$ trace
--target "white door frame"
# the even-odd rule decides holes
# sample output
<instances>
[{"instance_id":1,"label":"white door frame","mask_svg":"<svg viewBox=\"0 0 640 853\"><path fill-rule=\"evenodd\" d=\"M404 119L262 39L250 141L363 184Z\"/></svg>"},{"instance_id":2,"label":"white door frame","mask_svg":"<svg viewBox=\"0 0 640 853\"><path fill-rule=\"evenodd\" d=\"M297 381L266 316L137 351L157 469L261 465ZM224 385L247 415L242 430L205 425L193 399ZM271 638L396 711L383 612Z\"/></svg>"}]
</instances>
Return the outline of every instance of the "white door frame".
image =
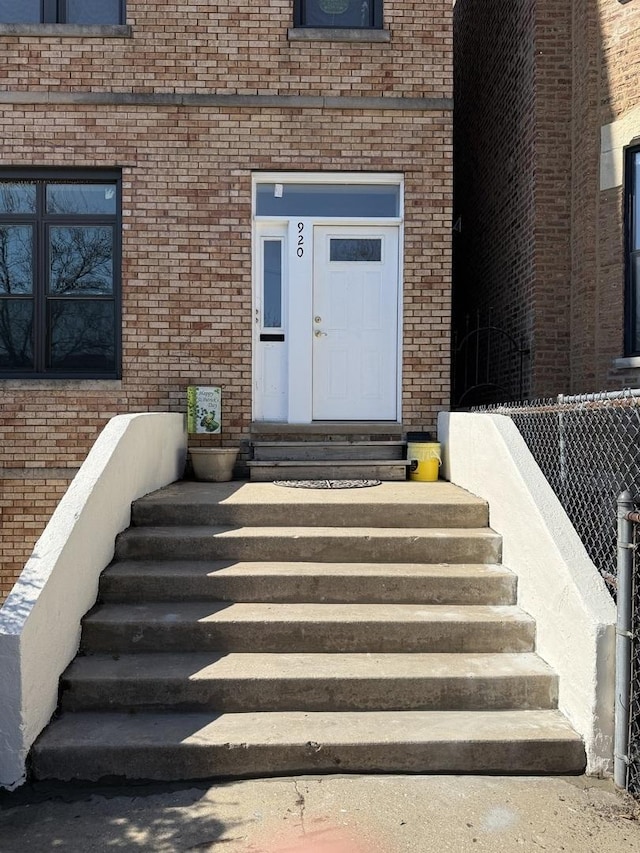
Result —
<instances>
[{"instance_id":1,"label":"white door frame","mask_svg":"<svg viewBox=\"0 0 640 853\"><path fill-rule=\"evenodd\" d=\"M402 409L403 245L404 230L403 225L404 193L403 176L399 174L347 173L256 172L252 176L252 243L254 304L253 365L253 419L257 421L270 419L260 393L263 365L263 355L260 337L262 332L260 307L262 285L260 251L261 239L268 235L272 224L274 235L282 233L286 225L286 245L288 249L288 260L285 265L287 281L283 283L283 292L287 294L284 311L287 369L288 376L285 400L279 421L286 423L312 424L312 339L313 275L313 226L396 226L398 230L398 270L397 389L396 422L402 422ZM296 183L323 184L385 184L398 186L400 193L400 217L293 217L257 216L255 210L256 186L263 183L278 184Z\"/></svg>"}]
</instances>

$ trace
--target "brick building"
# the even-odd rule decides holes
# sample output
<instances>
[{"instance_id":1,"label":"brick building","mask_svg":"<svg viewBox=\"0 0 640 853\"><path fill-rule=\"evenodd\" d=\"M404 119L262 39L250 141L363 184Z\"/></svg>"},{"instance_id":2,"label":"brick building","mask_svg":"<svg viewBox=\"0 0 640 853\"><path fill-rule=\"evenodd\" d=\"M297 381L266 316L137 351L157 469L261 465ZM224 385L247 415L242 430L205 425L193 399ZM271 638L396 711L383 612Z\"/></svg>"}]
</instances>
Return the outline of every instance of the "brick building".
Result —
<instances>
[{"instance_id":1,"label":"brick building","mask_svg":"<svg viewBox=\"0 0 640 853\"><path fill-rule=\"evenodd\" d=\"M265 3L150 0L9 0L0 3L0 40L2 47L0 197L0 491L2 514L0 598L7 593L51 511L106 421L116 413L184 409L187 384L221 385L223 390L223 444L250 441L257 422L376 421L428 428L449 399L450 305L450 238L452 179L452 10L449 1L269 0ZM336 329L342 333L341 346L325 347Z\"/></svg>"},{"instance_id":2,"label":"brick building","mask_svg":"<svg viewBox=\"0 0 640 853\"><path fill-rule=\"evenodd\" d=\"M483 362L479 377L469 372L463 351L458 358L456 401L478 380L477 396L496 399L584 392L640 385L637 210L640 193L640 99L640 4L635 0L572 0L564 4L545 0L498 1L456 0L454 14L456 126L455 130L455 217L459 224L454 243L455 331L459 343L469 329L490 324L500 330L488 346L486 333L466 339L481 350ZM519 388L519 350L523 350L523 387Z\"/></svg>"}]
</instances>

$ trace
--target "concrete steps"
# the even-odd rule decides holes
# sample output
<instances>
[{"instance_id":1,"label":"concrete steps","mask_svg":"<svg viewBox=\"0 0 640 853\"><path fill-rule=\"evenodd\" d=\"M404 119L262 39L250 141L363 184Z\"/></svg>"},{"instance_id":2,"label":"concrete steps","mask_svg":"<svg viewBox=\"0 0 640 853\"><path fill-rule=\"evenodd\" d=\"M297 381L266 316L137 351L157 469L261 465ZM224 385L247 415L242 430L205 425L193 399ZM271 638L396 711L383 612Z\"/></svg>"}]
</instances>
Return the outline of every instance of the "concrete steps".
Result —
<instances>
[{"instance_id":1,"label":"concrete steps","mask_svg":"<svg viewBox=\"0 0 640 853\"><path fill-rule=\"evenodd\" d=\"M101 577L100 596L103 601L216 600L220 601L361 603L364 588L368 603L477 604L516 604L516 577L501 565L482 564L360 563L209 561L205 560L177 561L122 560L107 568Z\"/></svg>"},{"instance_id":2,"label":"concrete steps","mask_svg":"<svg viewBox=\"0 0 640 853\"><path fill-rule=\"evenodd\" d=\"M163 710L170 696L173 709L240 713L249 707L256 711L479 710L528 709L553 709L557 702L557 677L534 653L454 654L412 654L230 653L176 653L79 656L62 680L64 710Z\"/></svg>"},{"instance_id":3,"label":"concrete steps","mask_svg":"<svg viewBox=\"0 0 640 853\"><path fill-rule=\"evenodd\" d=\"M528 652L534 648L535 624L529 616L515 606L492 606L293 603L228 603L198 602L154 602L143 604L104 604L84 619L82 649L88 652L156 651L159 647L169 651L213 650L246 652L251 650L277 652L289 650L312 652L463 652Z\"/></svg>"},{"instance_id":4,"label":"concrete steps","mask_svg":"<svg viewBox=\"0 0 640 853\"><path fill-rule=\"evenodd\" d=\"M206 483L184 482L173 484L134 503L132 509L132 526L161 526L165 525L270 526L392 527L479 528L488 527L488 507L486 502L448 483L441 481L430 485L414 482L388 483L369 489L332 490L329 498L326 490L288 488L266 483L241 484L237 483Z\"/></svg>"},{"instance_id":5,"label":"concrete steps","mask_svg":"<svg viewBox=\"0 0 640 853\"><path fill-rule=\"evenodd\" d=\"M513 711L441 712L415 711L370 712L275 712L230 714L192 713L80 713L64 715L50 726L34 755L37 777L67 780L134 779L158 780L319 773L524 773L528 774L579 772L584 765L582 742L558 711Z\"/></svg>"},{"instance_id":6,"label":"concrete steps","mask_svg":"<svg viewBox=\"0 0 640 853\"><path fill-rule=\"evenodd\" d=\"M99 604L84 618L80 654L61 679L61 714L36 742L31 758L35 778L69 780L179 780L321 772L580 773L586 764L582 742L557 710L557 676L535 655L535 623L516 604L516 578L500 563L501 539L487 527L487 505L447 483L384 483L376 488L345 491L313 491L279 488L268 483L178 484L135 502L132 527L117 538L115 562L102 574Z\"/></svg>"},{"instance_id":7,"label":"concrete steps","mask_svg":"<svg viewBox=\"0 0 640 853\"><path fill-rule=\"evenodd\" d=\"M431 529L411 528L251 527L234 528L190 526L130 528L118 536L116 546L116 559L176 560L181 559L217 560L226 559L246 561L304 561L341 562L347 554L349 562L396 562L399 552L407 562L439 563L495 563L501 560L501 538L486 528L435 528Z\"/></svg>"}]
</instances>

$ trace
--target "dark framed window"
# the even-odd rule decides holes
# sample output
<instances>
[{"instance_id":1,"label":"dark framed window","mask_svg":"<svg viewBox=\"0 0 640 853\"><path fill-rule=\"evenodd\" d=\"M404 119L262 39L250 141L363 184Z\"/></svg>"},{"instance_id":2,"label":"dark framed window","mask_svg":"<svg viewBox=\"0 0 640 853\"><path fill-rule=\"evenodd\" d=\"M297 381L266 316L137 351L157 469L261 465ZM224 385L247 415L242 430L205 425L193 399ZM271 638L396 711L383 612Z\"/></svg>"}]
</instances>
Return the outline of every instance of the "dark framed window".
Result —
<instances>
[{"instance_id":1,"label":"dark framed window","mask_svg":"<svg viewBox=\"0 0 640 853\"><path fill-rule=\"evenodd\" d=\"M120 174L114 172L41 170L33 171L0 170L0 377L117 378L120 374L120 287L121 241Z\"/></svg>"},{"instance_id":2,"label":"dark framed window","mask_svg":"<svg viewBox=\"0 0 640 853\"><path fill-rule=\"evenodd\" d=\"M125 0L0 0L0 23L11 23L22 24L39 23L48 24L52 23L86 25L117 25L125 23Z\"/></svg>"},{"instance_id":3,"label":"dark framed window","mask_svg":"<svg viewBox=\"0 0 640 853\"><path fill-rule=\"evenodd\" d=\"M365 29L382 28L383 24L382 5L382 0L295 0L294 7L294 27Z\"/></svg>"},{"instance_id":4,"label":"dark framed window","mask_svg":"<svg viewBox=\"0 0 640 853\"><path fill-rule=\"evenodd\" d=\"M625 171L625 257L626 279L625 319L625 355L640 355L640 146L626 150Z\"/></svg>"}]
</instances>

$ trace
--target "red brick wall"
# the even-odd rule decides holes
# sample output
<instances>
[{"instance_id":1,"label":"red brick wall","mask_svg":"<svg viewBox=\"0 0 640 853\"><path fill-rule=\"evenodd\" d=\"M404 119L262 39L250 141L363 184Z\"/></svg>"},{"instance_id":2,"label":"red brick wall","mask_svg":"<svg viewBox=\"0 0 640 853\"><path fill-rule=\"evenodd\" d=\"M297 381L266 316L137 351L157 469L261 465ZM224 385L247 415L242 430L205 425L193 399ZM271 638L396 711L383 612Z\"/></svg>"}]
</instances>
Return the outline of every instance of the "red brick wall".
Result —
<instances>
[{"instance_id":1,"label":"red brick wall","mask_svg":"<svg viewBox=\"0 0 640 853\"><path fill-rule=\"evenodd\" d=\"M483 324L489 320L517 339L532 343L536 273L535 242L535 177L531 168L536 152L535 99L535 43L536 21L534 0L497 0L488 4L485 0L457 0L454 10L455 182L454 217L461 217L461 232L454 237L455 267L455 322L459 336L465 332L465 315L480 311ZM496 350L502 366L496 378L516 394L517 379L514 362L503 347Z\"/></svg>"},{"instance_id":2,"label":"red brick wall","mask_svg":"<svg viewBox=\"0 0 640 853\"><path fill-rule=\"evenodd\" d=\"M475 0L457 0L455 14L456 50L456 214L463 213L463 231L455 252L455 305L493 307L497 324L529 337L531 348L526 392L533 397L640 385L640 370L613 366L623 354L624 302L624 234L622 186L600 191L600 128L637 108L640 79L640 9L636 3L623 5L607 0L573 0L565 5L543 0L486 4Z\"/></svg>"},{"instance_id":3,"label":"red brick wall","mask_svg":"<svg viewBox=\"0 0 640 853\"><path fill-rule=\"evenodd\" d=\"M598 205L599 163L599 125L596 107L599 95L599 69L598 60L600 33L597 7L589 0L575 0L572 41L572 58L573 72L572 105L573 138L572 149L572 200L571 341L571 366L570 389L576 392L597 390L594 353L598 325L597 304L597 259L596 224L593 218Z\"/></svg>"},{"instance_id":4,"label":"red brick wall","mask_svg":"<svg viewBox=\"0 0 640 853\"><path fill-rule=\"evenodd\" d=\"M14 479L3 480L0 591L6 591L63 490L59 475L48 493L49 469L77 468L108 418L123 412L185 409L185 386L195 383L223 386L224 443L235 443L250 436L252 365L251 316L251 171L279 170L403 172L405 177L404 357L403 414L406 426L433 426L437 411L448 406L450 333L451 113L446 110L327 109L316 107L168 106L1 104L3 134L1 165L122 168L123 179L123 378L117 381L0 381L0 470ZM291 3L280 0L261 5L260 21L254 17L255 3L179 3L130 3L128 21L133 24L133 39L0 37L8 86L14 92L122 91L438 97L451 95L451 4L386 1L384 14L392 35L391 44L288 43ZM25 468L37 469L29 480L18 479Z\"/></svg>"},{"instance_id":5,"label":"red brick wall","mask_svg":"<svg viewBox=\"0 0 640 853\"><path fill-rule=\"evenodd\" d=\"M595 372L598 385L607 388L640 387L640 370L631 368L619 368L614 365L614 360L624 355L624 244L623 187L617 186L598 193L598 203L593 213L597 235L598 266L597 301L598 331ZM599 125L605 125L628 116L631 111L638 108L638 93L640 89L640 9L637 3L609 4L599 0L600 29L598 121ZM638 145L640 141L640 119L636 119L635 130L632 125L625 141Z\"/></svg>"},{"instance_id":6,"label":"red brick wall","mask_svg":"<svg viewBox=\"0 0 640 853\"><path fill-rule=\"evenodd\" d=\"M559 3L554 0L537 0L535 31L535 166L534 173L535 233L535 269L531 350L531 393L535 396L547 396L559 393L566 387L569 371L569 322L571 259L570 248L571 218L571 133L572 69L570 52L572 13L571 2Z\"/></svg>"}]
</instances>

